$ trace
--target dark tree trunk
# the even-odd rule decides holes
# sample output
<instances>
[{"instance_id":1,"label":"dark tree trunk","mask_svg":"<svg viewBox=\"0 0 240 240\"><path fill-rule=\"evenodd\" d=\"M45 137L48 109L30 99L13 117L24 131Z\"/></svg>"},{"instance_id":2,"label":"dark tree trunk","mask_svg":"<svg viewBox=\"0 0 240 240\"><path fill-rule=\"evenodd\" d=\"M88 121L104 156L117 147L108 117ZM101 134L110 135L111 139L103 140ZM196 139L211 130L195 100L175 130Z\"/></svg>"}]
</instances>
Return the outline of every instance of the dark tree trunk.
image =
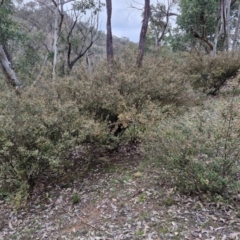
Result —
<instances>
[{"instance_id":1,"label":"dark tree trunk","mask_svg":"<svg viewBox=\"0 0 240 240\"><path fill-rule=\"evenodd\" d=\"M137 67L141 67L144 53L146 40L146 36L147 32L149 19L150 15L150 0L145 0L144 12L144 16L143 18L141 31L140 35L139 44L139 48L138 46L139 51L136 64Z\"/></svg>"},{"instance_id":2,"label":"dark tree trunk","mask_svg":"<svg viewBox=\"0 0 240 240\"><path fill-rule=\"evenodd\" d=\"M112 1L110 0L106 0L107 18L107 34L106 45L107 59L109 68L112 68L113 64L113 49L112 32L111 24L112 6Z\"/></svg>"}]
</instances>

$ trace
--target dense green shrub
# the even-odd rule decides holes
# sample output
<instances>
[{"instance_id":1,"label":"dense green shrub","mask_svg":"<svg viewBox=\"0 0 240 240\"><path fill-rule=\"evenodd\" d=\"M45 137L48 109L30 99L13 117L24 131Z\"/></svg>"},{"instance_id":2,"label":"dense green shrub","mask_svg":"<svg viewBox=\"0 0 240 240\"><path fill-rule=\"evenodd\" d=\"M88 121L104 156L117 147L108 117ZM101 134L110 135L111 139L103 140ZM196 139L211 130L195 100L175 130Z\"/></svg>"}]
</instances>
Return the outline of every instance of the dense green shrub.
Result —
<instances>
[{"instance_id":1,"label":"dense green shrub","mask_svg":"<svg viewBox=\"0 0 240 240\"><path fill-rule=\"evenodd\" d=\"M215 58L210 55L203 55L199 53L197 55L196 53L190 54L185 54L185 61L184 65L183 72L189 76L189 80L191 81L193 86L197 89L201 89L209 94L215 94L223 85L228 80L236 76L240 67L240 57L239 53L235 53L231 52L232 53L219 53Z\"/></svg>"},{"instance_id":2,"label":"dense green shrub","mask_svg":"<svg viewBox=\"0 0 240 240\"><path fill-rule=\"evenodd\" d=\"M115 66L112 72L107 71L107 66L101 62L94 72L89 74L84 68L80 68L74 71L71 76L65 77L61 84L56 83L56 92L60 100L64 102L68 99L75 101L81 113L102 122L106 121L113 132L118 129L119 124L124 128L128 128L129 132L133 137L134 128L129 129L130 126L137 126L137 129L144 129L142 118L140 123L135 116L140 116L144 112L145 117L149 104L154 102L159 105L170 105L177 106L189 103L189 97L193 95L192 90L187 80L181 70L181 64L171 56L167 58L154 59L150 57L146 57L144 65L141 69L136 69L134 55L127 53L123 53L123 56L115 61ZM118 118L121 114L121 119Z\"/></svg>"},{"instance_id":3,"label":"dense green shrub","mask_svg":"<svg viewBox=\"0 0 240 240\"><path fill-rule=\"evenodd\" d=\"M188 75L182 71L183 63L178 57L169 52L166 56L146 56L143 67L137 70L135 66L135 55L125 51L122 56L116 59L113 70L109 73L105 62L99 63L94 72L89 73L83 66L73 70L69 75L57 78L55 83L47 81L51 73L51 68L47 65L40 79L32 86L26 86L21 96L17 96L3 84L0 94L1 99L0 108L0 193L19 191L16 198L20 199L29 190L33 188L36 181L42 174L57 171L64 172L64 166L69 164L69 156L79 145L91 146L85 161L95 160L92 154L97 149L113 150L117 148L122 141L142 141L145 137L145 131L158 120L169 114L176 112L182 104L193 104L195 96L187 79Z\"/></svg>"},{"instance_id":4,"label":"dense green shrub","mask_svg":"<svg viewBox=\"0 0 240 240\"><path fill-rule=\"evenodd\" d=\"M78 106L75 101L66 99L61 101L56 93L54 84L42 82L42 86L28 88L21 97L16 96L14 92L8 90L1 92L0 111L0 187L2 191L13 192L20 189L31 190L34 186L36 179L44 173L51 171L59 167L60 163L64 166L64 160L68 157L71 150L77 145L93 142L103 147L108 146L110 135L106 125L98 122L81 113Z\"/></svg>"},{"instance_id":5,"label":"dense green shrub","mask_svg":"<svg viewBox=\"0 0 240 240\"><path fill-rule=\"evenodd\" d=\"M171 119L163 120L148 133L144 142L144 148L151 157L158 162L163 170L163 178L177 187L181 192L189 194L195 194L208 193L212 195L216 194L225 195L233 190L238 182L237 175L239 175L240 131L239 124L240 118L240 114L237 103L233 103L228 106L216 106L212 105L213 109L205 109L204 111L196 108L192 114L188 113L177 119ZM218 109L214 110L214 106Z\"/></svg>"}]
</instances>

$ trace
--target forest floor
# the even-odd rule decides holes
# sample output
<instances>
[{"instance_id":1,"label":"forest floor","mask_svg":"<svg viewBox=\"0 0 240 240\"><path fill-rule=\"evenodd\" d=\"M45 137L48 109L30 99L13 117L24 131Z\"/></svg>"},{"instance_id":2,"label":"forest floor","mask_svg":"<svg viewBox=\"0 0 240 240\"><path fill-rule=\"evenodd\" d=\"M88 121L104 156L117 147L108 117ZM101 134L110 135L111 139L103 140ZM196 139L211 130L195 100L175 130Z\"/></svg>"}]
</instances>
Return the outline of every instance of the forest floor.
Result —
<instances>
[{"instance_id":1,"label":"forest floor","mask_svg":"<svg viewBox=\"0 0 240 240\"><path fill-rule=\"evenodd\" d=\"M110 161L104 165L100 164L91 169L90 173L81 180L75 180L69 185L65 179L59 179L50 185L45 178L38 182L27 206L15 212L7 203L0 202L0 239L19 239L23 240L34 239L99 239L121 239L125 240L142 239L154 240L167 239L222 239L240 239L240 202L229 203L212 202L205 198L182 196L168 186L161 177L161 173L154 163L147 162L138 152L136 145L126 145L117 153L113 153ZM69 176L76 174L80 170L76 168Z\"/></svg>"}]
</instances>

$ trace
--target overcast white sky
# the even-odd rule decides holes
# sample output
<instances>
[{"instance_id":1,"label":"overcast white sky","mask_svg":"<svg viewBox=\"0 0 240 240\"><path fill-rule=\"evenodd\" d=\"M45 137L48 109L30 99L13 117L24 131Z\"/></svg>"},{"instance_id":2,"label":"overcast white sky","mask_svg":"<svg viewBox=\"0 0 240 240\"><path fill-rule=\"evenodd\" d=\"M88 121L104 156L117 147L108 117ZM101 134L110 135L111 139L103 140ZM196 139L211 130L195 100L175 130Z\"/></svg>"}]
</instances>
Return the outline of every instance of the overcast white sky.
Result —
<instances>
[{"instance_id":1,"label":"overcast white sky","mask_svg":"<svg viewBox=\"0 0 240 240\"><path fill-rule=\"evenodd\" d=\"M135 6L139 8L143 8L144 4L144 0L135 0L135 2L131 0L112 0L112 33L114 36L121 37L126 37L130 39L131 41L138 42L140 33L141 25L142 21L141 12L140 10L135 10L130 7L131 2L134 6ZM106 32L106 14L105 7L104 7L100 17L100 29L105 32ZM151 3L152 4L156 3L156 0L152 0ZM164 2L164 0L163 0L159 2ZM139 4L135 3L138 2Z\"/></svg>"},{"instance_id":2,"label":"overcast white sky","mask_svg":"<svg viewBox=\"0 0 240 240\"><path fill-rule=\"evenodd\" d=\"M134 42L138 42L139 40L140 31L142 22L142 11L140 10L135 9L130 6L131 4L135 7L141 9L143 9L144 5L144 0L112 0L112 33L113 35L121 38L122 37L126 37L130 39L130 40ZM100 30L104 31L106 34L106 7L103 7L100 16ZM165 4L169 1L167 0L151 0L151 4L154 4L158 1ZM31 0L24 0L25 3ZM102 0L103 3L106 0Z\"/></svg>"}]
</instances>

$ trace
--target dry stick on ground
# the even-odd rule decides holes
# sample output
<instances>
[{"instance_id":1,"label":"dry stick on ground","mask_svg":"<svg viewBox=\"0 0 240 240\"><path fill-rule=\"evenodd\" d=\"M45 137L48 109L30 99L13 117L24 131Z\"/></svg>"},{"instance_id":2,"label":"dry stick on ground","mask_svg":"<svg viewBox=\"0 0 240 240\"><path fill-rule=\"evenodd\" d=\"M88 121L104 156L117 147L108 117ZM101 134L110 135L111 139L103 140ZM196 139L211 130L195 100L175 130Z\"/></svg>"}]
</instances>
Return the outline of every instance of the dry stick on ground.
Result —
<instances>
[{"instance_id":1,"label":"dry stick on ground","mask_svg":"<svg viewBox=\"0 0 240 240\"><path fill-rule=\"evenodd\" d=\"M79 216L78 217L84 224L89 226L97 230L101 230L101 229L97 227L92 225L84 220Z\"/></svg>"},{"instance_id":2,"label":"dry stick on ground","mask_svg":"<svg viewBox=\"0 0 240 240\"><path fill-rule=\"evenodd\" d=\"M90 227L95 229L99 231L103 231L101 228L94 226L84 220L79 216L78 217L85 225L90 226ZM104 230L104 232L112 236L114 236L109 232Z\"/></svg>"}]
</instances>

